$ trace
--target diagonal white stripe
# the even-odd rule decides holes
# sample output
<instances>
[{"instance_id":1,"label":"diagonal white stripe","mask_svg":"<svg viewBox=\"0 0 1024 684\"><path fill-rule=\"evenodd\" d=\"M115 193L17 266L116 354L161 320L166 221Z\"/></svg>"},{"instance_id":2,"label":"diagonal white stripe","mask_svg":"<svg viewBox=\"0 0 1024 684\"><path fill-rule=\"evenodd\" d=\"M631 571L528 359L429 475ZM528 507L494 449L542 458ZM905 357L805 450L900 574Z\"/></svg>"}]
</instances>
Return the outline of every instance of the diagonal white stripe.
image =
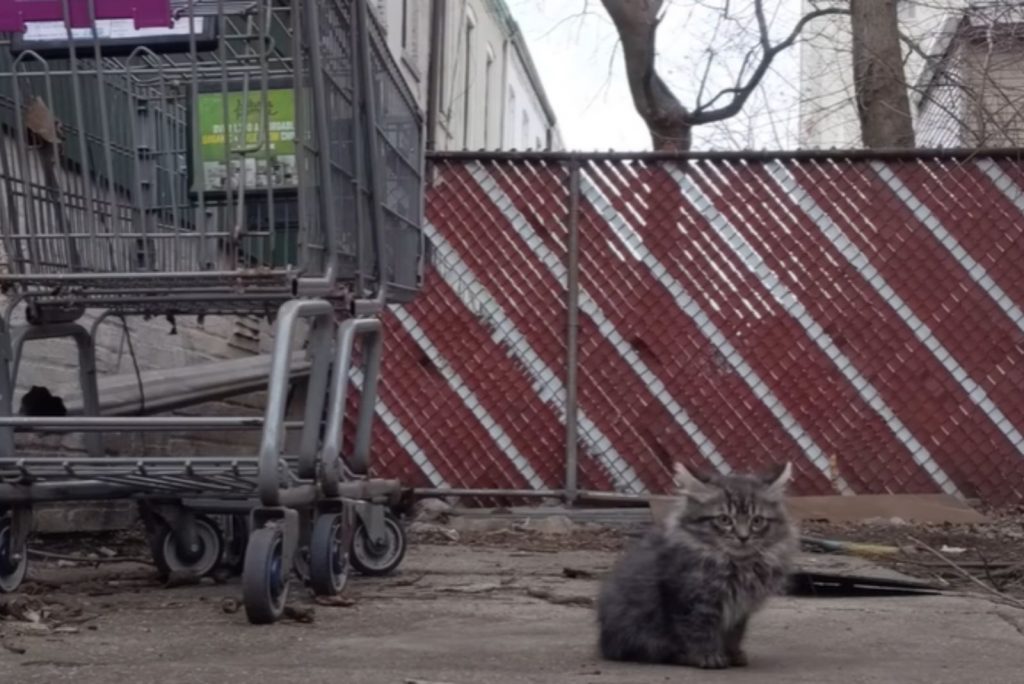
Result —
<instances>
[{"instance_id":1,"label":"diagonal white stripe","mask_svg":"<svg viewBox=\"0 0 1024 684\"><path fill-rule=\"evenodd\" d=\"M391 307L391 311L420 348L430 359L462 402L487 432L496 446L513 464L517 470L533 489L544 489L546 485L527 460L516 447L511 438L485 408L480 400L437 348L426 333L414 318L401 307Z\"/></svg>"},{"instance_id":2,"label":"diagonal white stripe","mask_svg":"<svg viewBox=\"0 0 1024 684\"><path fill-rule=\"evenodd\" d=\"M375 408L377 413L399 443L428 479L435 488L450 488L450 486L439 473L411 434L380 397L379 392ZM352 367L349 374L350 378L358 387L362 387L363 373L359 368Z\"/></svg>"},{"instance_id":3,"label":"diagonal white stripe","mask_svg":"<svg viewBox=\"0 0 1024 684\"><path fill-rule=\"evenodd\" d=\"M915 460L942 490L949 494L961 495L954 483L935 461L928 450L907 428L884 401L877 390L855 365L837 346L832 339L801 302L795 292L789 289L754 247L714 205L710 198L685 174L677 167L673 167L670 173L688 201L700 212L720 237L740 258L745 267L755 275L778 303L799 323L809 337L832 361L835 366L846 378L862 398L885 422Z\"/></svg>"},{"instance_id":4,"label":"diagonal white stripe","mask_svg":"<svg viewBox=\"0 0 1024 684\"><path fill-rule=\"evenodd\" d=\"M579 310L590 318L602 334L655 398L664 406L675 422L690 438L704 457L720 472L730 472L731 468L714 446L713 441L704 434L684 409L674 398L654 371L649 368L632 346L624 338L586 289L579 286ZM474 165L469 169L474 178L520 236L563 287L567 287L568 273L563 260L546 247L529 222L525 219L487 171L481 165Z\"/></svg>"},{"instance_id":5,"label":"diagonal white stripe","mask_svg":"<svg viewBox=\"0 0 1024 684\"><path fill-rule=\"evenodd\" d=\"M967 372L937 338L929 327L915 314L910 306L901 298L872 264L870 260L841 230L797 181L785 166L778 162L769 162L766 167L779 185L818 227L821 232L905 323L915 336L933 355L959 384L974 404L978 406L1018 451L1024 453L1024 438L983 389Z\"/></svg>"},{"instance_id":6,"label":"diagonal white stripe","mask_svg":"<svg viewBox=\"0 0 1024 684\"><path fill-rule=\"evenodd\" d=\"M529 375L535 391L542 401L554 409L564 423L565 417L566 390L560 378L536 353L526 338L455 250L433 225L426 223L424 229L436 252L435 269L464 304L487 325L495 342L508 349L521 363ZM590 452L599 459L620 492L643 493L643 484L638 475L624 458L617 451L609 439L580 407L577 412L580 437Z\"/></svg>"},{"instance_id":7,"label":"diagonal white stripe","mask_svg":"<svg viewBox=\"0 0 1024 684\"><path fill-rule=\"evenodd\" d=\"M736 348L731 344L726 336L714 323L700 305L638 237L630 239L627 235L632 232L627 223L594 185L584 177L582 185L583 195L614 231L628 241L631 249L659 283L674 299L678 308L690 318L709 342L718 350L757 397L779 422L783 428L801 448L809 460L843 493L852 493L852 488L832 469L828 459L812 437L808 434Z\"/></svg>"},{"instance_id":8,"label":"diagonal white stripe","mask_svg":"<svg viewBox=\"0 0 1024 684\"><path fill-rule=\"evenodd\" d=\"M1024 191L1006 174L999 167L992 159L983 159L976 161L976 165L992 180L994 184L1001 193L1024 214Z\"/></svg>"},{"instance_id":9,"label":"diagonal white stripe","mask_svg":"<svg viewBox=\"0 0 1024 684\"><path fill-rule=\"evenodd\" d=\"M871 164L873 169L915 216L949 252L969 275L1002 310L1020 330L1024 332L1024 313L1002 289L989 274L985 268L973 258L945 228L933 214L893 172L889 166L879 161L875 161Z\"/></svg>"}]
</instances>

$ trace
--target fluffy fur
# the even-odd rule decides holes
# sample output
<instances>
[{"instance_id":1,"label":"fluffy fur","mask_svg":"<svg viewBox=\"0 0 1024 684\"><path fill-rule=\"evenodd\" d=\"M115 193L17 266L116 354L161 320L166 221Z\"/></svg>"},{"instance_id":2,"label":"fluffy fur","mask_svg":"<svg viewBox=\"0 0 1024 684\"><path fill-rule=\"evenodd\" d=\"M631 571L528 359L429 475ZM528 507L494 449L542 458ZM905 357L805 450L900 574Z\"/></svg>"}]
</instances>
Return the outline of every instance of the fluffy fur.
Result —
<instances>
[{"instance_id":1,"label":"fluffy fur","mask_svg":"<svg viewBox=\"0 0 1024 684\"><path fill-rule=\"evenodd\" d=\"M602 656L608 659L719 668L747 665L742 643L749 618L770 596L784 590L797 540L782 500L791 470L788 463L780 473L766 478L744 475L697 477L678 464L675 481L680 490L679 503L662 526L653 528L640 543L623 555L604 582L598 599L599 645Z\"/></svg>"}]
</instances>

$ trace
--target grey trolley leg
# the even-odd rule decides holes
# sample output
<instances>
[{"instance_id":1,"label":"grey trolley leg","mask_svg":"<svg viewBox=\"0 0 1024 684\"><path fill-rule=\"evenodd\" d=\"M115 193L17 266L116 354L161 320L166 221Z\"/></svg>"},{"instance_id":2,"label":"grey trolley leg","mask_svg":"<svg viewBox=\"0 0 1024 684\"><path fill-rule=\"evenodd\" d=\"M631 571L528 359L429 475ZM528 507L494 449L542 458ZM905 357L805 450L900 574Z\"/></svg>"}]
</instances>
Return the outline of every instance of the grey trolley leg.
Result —
<instances>
[{"instance_id":1,"label":"grey trolley leg","mask_svg":"<svg viewBox=\"0 0 1024 684\"><path fill-rule=\"evenodd\" d=\"M334 344L334 306L325 299L291 300L280 307L269 382L263 433L259 456L258 491L259 505L251 511L251 534L248 542L242 577L244 603L248 619L255 624L273 623L282 616L287 599L288 585L302 535L299 510L312 508L319 498L316 484L301 483L289 486L287 465L283 458L285 435L284 423L289 384L295 331L301 320L310 321L309 350L312 369L326 368L331 360ZM307 388L307 400L316 407L315 420L304 425L300 444L307 446L317 438L309 432L319 433L324 383L311 378ZM315 457L311 465L308 458L304 465L315 471ZM320 396L308 396L319 389Z\"/></svg>"}]
</instances>

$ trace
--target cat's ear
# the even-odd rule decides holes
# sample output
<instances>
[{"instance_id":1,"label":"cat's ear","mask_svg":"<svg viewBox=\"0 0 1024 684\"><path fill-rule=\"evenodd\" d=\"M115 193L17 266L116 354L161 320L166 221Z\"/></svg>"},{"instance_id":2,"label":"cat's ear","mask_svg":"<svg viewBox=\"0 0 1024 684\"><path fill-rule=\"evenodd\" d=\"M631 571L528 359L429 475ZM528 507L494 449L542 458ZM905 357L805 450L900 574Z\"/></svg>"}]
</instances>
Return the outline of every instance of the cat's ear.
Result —
<instances>
[{"instance_id":1,"label":"cat's ear","mask_svg":"<svg viewBox=\"0 0 1024 684\"><path fill-rule=\"evenodd\" d=\"M787 461L777 474L767 479L767 492L771 495L781 498L784 494L792 476L792 463Z\"/></svg>"},{"instance_id":2,"label":"cat's ear","mask_svg":"<svg viewBox=\"0 0 1024 684\"><path fill-rule=\"evenodd\" d=\"M680 494L698 497L705 496L712 493L712 489L707 482L696 475L686 468L683 464L676 462L674 465L674 482Z\"/></svg>"}]
</instances>

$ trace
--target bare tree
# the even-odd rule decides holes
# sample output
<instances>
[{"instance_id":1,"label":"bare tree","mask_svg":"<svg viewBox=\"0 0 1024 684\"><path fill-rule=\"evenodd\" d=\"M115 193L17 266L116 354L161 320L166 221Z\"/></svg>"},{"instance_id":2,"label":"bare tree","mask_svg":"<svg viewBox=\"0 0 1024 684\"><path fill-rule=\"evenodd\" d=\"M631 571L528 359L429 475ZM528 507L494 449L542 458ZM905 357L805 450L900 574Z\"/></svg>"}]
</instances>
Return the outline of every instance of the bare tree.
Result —
<instances>
[{"instance_id":1,"label":"bare tree","mask_svg":"<svg viewBox=\"0 0 1024 684\"><path fill-rule=\"evenodd\" d=\"M697 77L698 67L693 70L695 82L699 77L701 84L696 105L690 109L683 104L659 73L656 62L656 37L666 4L663 0L601 0L613 22L620 38L631 95L636 109L650 131L653 148L659 151L684 151L690 149L693 127L727 119L739 113L768 72L777 56L793 45L806 25L818 17L848 13L844 8L824 8L812 10L801 17L789 33L776 42L773 38L762 0L753 0L757 31L757 44L749 49L743 59L735 84L722 90L706 101L702 101L707 70Z\"/></svg>"},{"instance_id":2,"label":"bare tree","mask_svg":"<svg viewBox=\"0 0 1024 684\"><path fill-rule=\"evenodd\" d=\"M897 0L850 0L853 68L856 106L864 145L869 148L910 148L914 146L915 138L900 40Z\"/></svg>"}]
</instances>

